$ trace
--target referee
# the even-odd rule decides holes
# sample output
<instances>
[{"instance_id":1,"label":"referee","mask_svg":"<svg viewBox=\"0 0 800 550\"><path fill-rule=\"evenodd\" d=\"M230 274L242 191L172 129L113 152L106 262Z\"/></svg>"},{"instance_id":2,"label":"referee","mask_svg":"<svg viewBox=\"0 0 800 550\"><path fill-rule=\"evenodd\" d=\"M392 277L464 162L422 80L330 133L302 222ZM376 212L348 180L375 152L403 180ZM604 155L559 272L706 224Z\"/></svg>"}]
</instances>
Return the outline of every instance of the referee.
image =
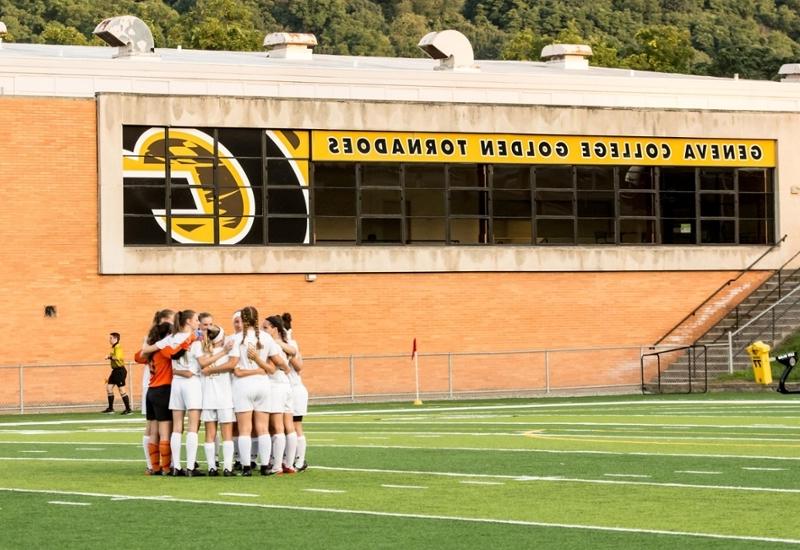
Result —
<instances>
[{"instance_id":1,"label":"referee","mask_svg":"<svg viewBox=\"0 0 800 550\"><path fill-rule=\"evenodd\" d=\"M116 332L112 332L109 336L109 342L111 346L111 350L107 358L110 362L111 372L107 380L107 384L106 388L107 392L108 406L102 413L114 413L113 406L114 400L113 387L117 386L121 398L125 406L125 410L121 414L125 415L133 413L130 404L129 397L126 392L125 388L127 376L127 370L124 365L123 352L120 343L120 334Z\"/></svg>"}]
</instances>

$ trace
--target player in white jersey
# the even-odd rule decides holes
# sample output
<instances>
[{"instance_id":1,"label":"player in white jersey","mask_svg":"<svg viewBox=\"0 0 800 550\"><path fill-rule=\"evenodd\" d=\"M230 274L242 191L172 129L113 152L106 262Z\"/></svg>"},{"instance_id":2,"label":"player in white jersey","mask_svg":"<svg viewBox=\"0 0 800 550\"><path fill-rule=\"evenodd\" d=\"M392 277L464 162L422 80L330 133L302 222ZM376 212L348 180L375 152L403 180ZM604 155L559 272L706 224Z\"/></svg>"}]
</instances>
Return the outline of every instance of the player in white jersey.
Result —
<instances>
[{"instance_id":1,"label":"player in white jersey","mask_svg":"<svg viewBox=\"0 0 800 550\"><path fill-rule=\"evenodd\" d=\"M295 355L290 358L289 363L291 369L288 376L292 387L292 407L293 419L297 440L296 453L293 462L289 454L289 446L287 442L287 452L285 456L285 463L299 472L305 471L308 466L305 459L307 447L303 429L303 418L307 414L308 400L308 391L303 382L301 376L304 365L298 342L294 339L292 325L292 317L290 313L286 312L280 315L287 333L288 344L295 349Z\"/></svg>"},{"instance_id":2,"label":"player in white jersey","mask_svg":"<svg viewBox=\"0 0 800 550\"><path fill-rule=\"evenodd\" d=\"M241 341L238 346L239 363L234 370L233 389L234 408L237 419L239 434L238 446L241 460L247 461L252 447L251 433L254 426L257 437L259 452L262 462L262 474L265 474L271 448L268 428L270 391L269 374L274 373L277 367L286 367L286 362L280 355L280 348L266 332L259 330L258 312L255 307L249 306L241 309L241 318L243 330ZM242 470L242 476L252 476L251 468L249 462ZM232 350L231 355L236 356L237 350Z\"/></svg>"},{"instance_id":3,"label":"player in white jersey","mask_svg":"<svg viewBox=\"0 0 800 550\"><path fill-rule=\"evenodd\" d=\"M223 443L223 476L228 477L233 476L233 446L232 429L234 415L231 374L238 363L238 357L229 357L229 352L233 346L233 342L226 343L223 329L214 325L208 328L202 345L204 354L198 360L201 367L201 379L203 399L203 409L201 414L206 434L204 448L210 476L217 476L215 441L218 423L222 433Z\"/></svg>"},{"instance_id":4,"label":"player in white jersey","mask_svg":"<svg viewBox=\"0 0 800 550\"><path fill-rule=\"evenodd\" d=\"M197 339L200 335L198 314L191 310L178 311L175 317L174 330L170 349L182 348L172 354L173 379L169 407L173 412L173 428L171 438L171 446L173 466L172 476L200 476L205 475L195 467L198 445L198 434L202 404L202 391L200 377L200 366L197 359L203 354L201 344ZM181 442L183 430L184 416L188 410L188 420L186 446L187 470L181 469Z\"/></svg>"},{"instance_id":5,"label":"player in white jersey","mask_svg":"<svg viewBox=\"0 0 800 550\"><path fill-rule=\"evenodd\" d=\"M295 456L297 440L293 422L292 403L292 389L288 375L291 369L288 364L291 357L296 354L296 350L288 344L286 333L281 317L276 315L265 318L264 325L265 329L281 348L280 353L286 364L284 368L276 369L275 373L271 374L270 429L272 436L272 468L266 473L271 474L285 473L290 474L296 473L293 466ZM285 450L291 455L291 464L284 464Z\"/></svg>"}]
</instances>

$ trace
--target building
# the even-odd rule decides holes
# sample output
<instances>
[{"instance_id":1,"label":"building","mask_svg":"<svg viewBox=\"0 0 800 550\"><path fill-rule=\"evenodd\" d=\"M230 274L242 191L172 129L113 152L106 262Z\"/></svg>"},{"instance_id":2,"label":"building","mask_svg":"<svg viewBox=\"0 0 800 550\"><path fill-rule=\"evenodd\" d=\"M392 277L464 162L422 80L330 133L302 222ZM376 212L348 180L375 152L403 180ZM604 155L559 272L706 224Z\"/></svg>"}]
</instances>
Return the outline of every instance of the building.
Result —
<instances>
[{"instance_id":1,"label":"building","mask_svg":"<svg viewBox=\"0 0 800 550\"><path fill-rule=\"evenodd\" d=\"M263 314L291 310L307 356L405 353L417 337L420 352L469 352L649 345L657 340L713 292L786 235L786 239L716 301L712 312L679 338L690 341L800 249L799 187L800 156L793 152L800 115L800 88L790 75L781 82L750 81L591 67L583 47L549 47L544 62L473 61L469 44L453 30L427 36L421 44L434 60L315 55L308 35L275 35L266 39L267 53L153 49L144 31L120 26L116 19L95 31L119 48L2 43L0 51L0 155L6 199L1 202L3 331L26 343L7 346L2 365L99 362L106 354L106 333L118 330L131 357L157 308L169 307L211 311L227 330L232 310L253 303ZM585 353L566 356L549 381L558 386L638 385L638 353L624 358ZM461 382L474 389L526 385L535 376L509 359L484 357L462 371ZM377 364L358 389L385 394L410 383L405 367ZM308 381L314 392L346 385L346 359L321 361ZM100 392L104 370L82 368L60 393ZM40 376L26 392L50 392L53 383ZM423 390L435 388L442 376L422 373Z\"/></svg>"}]
</instances>

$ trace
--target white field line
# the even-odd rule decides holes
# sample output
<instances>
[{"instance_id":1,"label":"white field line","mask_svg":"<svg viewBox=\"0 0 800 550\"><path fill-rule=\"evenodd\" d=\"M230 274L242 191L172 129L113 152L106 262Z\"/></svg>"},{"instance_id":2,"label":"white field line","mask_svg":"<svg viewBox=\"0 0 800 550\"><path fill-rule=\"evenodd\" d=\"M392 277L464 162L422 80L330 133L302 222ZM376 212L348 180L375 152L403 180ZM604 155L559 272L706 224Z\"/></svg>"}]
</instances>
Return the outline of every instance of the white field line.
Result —
<instances>
[{"instance_id":1,"label":"white field line","mask_svg":"<svg viewBox=\"0 0 800 550\"><path fill-rule=\"evenodd\" d=\"M60 501L48 501L48 504L61 505L83 506L89 506L92 504L90 503L82 502Z\"/></svg>"},{"instance_id":2,"label":"white field line","mask_svg":"<svg viewBox=\"0 0 800 550\"><path fill-rule=\"evenodd\" d=\"M344 422L348 425L378 425L382 424L393 425L402 424L425 425L470 425L493 426L497 425L506 426L582 426L617 427L629 428L633 427L652 428L687 428L730 429L763 429L765 425L739 424L725 424L651 423L618 422L550 421L543 421L535 419L529 421L487 422L466 421L452 422L445 422L428 420L424 421L404 422L393 420L356 421L339 421L309 422L308 426L340 425ZM781 430L796 430L800 434L800 425L792 425L776 424L768 427Z\"/></svg>"},{"instance_id":3,"label":"white field line","mask_svg":"<svg viewBox=\"0 0 800 550\"><path fill-rule=\"evenodd\" d=\"M758 467L743 467L740 469L751 471L787 471L787 469L785 468L780 468Z\"/></svg>"},{"instance_id":4,"label":"white field line","mask_svg":"<svg viewBox=\"0 0 800 550\"><path fill-rule=\"evenodd\" d=\"M709 539L783 543L800 545L800 539L796 539L729 534L663 530L640 528L615 527L598 525L557 523L489 518L389 512L332 508L237 502L232 502L192 499L186 499L133 496L115 494L25 489L0 487L0 491L41 494L48 494L110 498L125 496L133 500L164 502L175 502L204 505L233 506L260 509L273 509L386 517L405 519L416 519L489 524L524 526L607 532L661 535Z\"/></svg>"},{"instance_id":5,"label":"white field line","mask_svg":"<svg viewBox=\"0 0 800 550\"><path fill-rule=\"evenodd\" d=\"M307 492L322 493L327 493L331 494L346 493L346 491L342 490L321 489L315 488L307 488L302 490Z\"/></svg>"},{"instance_id":6,"label":"white field line","mask_svg":"<svg viewBox=\"0 0 800 550\"><path fill-rule=\"evenodd\" d=\"M571 478L559 476L539 476L496 474L475 474L451 472L416 471L362 468L328 467L315 465L314 470L325 470L364 473L396 474L420 476L465 477L496 479L504 479L518 481L552 481L591 484L648 486L672 488L715 489L729 491L760 492L794 494L800 494L800 488L793 489L747 486L709 485L679 483L597 479L579 478Z\"/></svg>"},{"instance_id":7,"label":"white field line","mask_svg":"<svg viewBox=\"0 0 800 550\"><path fill-rule=\"evenodd\" d=\"M417 415L429 415L444 412L461 412L485 410L543 410L563 408L568 410L577 409L595 408L602 410L606 407L617 407L626 412L628 408L649 407L658 409L666 405L684 406L691 412L689 405L714 406L720 411L731 410L724 408L722 403L699 400L667 400L661 401L644 400L640 401L600 401L581 403L535 403L508 405L474 405L420 408L404 408L322 411L313 411L313 417L328 416L343 416L356 415L413 413ZM69 420L0 422L0 428L29 426L91 424L144 424L146 419L138 417L125 418ZM798 404L767 400L750 400L727 400L723 403L732 407L752 405L757 406L762 413L767 409L798 409Z\"/></svg>"},{"instance_id":8,"label":"white field line","mask_svg":"<svg viewBox=\"0 0 800 550\"><path fill-rule=\"evenodd\" d=\"M475 447L462 447L438 446L434 447L403 445L332 444L315 444L314 447L329 448L395 449L412 450L469 451L480 452L510 452L581 455L665 457L690 458L707 458L753 460L800 461L800 457L791 457L763 455L702 454L698 453L661 453L632 451L634 452L625 452L590 450L570 450L492 447L493 448ZM88 444L142 447L140 443L106 442L48 441L0 441L0 444L15 445L71 445ZM87 459L55 458L50 458L46 460L85 460ZM17 458L5 457L0 457L0 460L18 460ZM111 461L133 461L126 459L104 459ZM309 442L323 441L315 438Z\"/></svg>"},{"instance_id":9,"label":"white field line","mask_svg":"<svg viewBox=\"0 0 800 550\"><path fill-rule=\"evenodd\" d=\"M682 471L674 471L674 473L682 474L705 475L720 475L724 472L716 471L710 471L688 470L684 470Z\"/></svg>"},{"instance_id":10,"label":"white field line","mask_svg":"<svg viewBox=\"0 0 800 550\"><path fill-rule=\"evenodd\" d=\"M800 461L800 457L790 457L759 455L704 454L696 453L666 453L644 452L625 452L590 450L565 450L547 449L484 447L433 447L402 445L370 445L348 444L322 444L315 447L330 448L350 448L383 449L424 450L451 451L501 452L560 454L627 456L683 457L758 460L795 461Z\"/></svg>"},{"instance_id":11,"label":"white field line","mask_svg":"<svg viewBox=\"0 0 800 550\"><path fill-rule=\"evenodd\" d=\"M94 424L128 424L135 423L144 425L145 419L133 418L128 418L102 419L94 420L90 419L78 420L38 421L10 422L0 422L0 427L42 426L48 425L52 426L59 425Z\"/></svg>"},{"instance_id":12,"label":"white field line","mask_svg":"<svg viewBox=\"0 0 800 550\"><path fill-rule=\"evenodd\" d=\"M475 405L460 406L420 408L413 409L409 408L355 410L333 411L324 411L314 412L312 416L330 416L376 414L399 413L434 414L442 412L488 410L551 409L558 408L568 409L597 407L599 409L608 406L631 407L648 406L656 409L663 405L709 405L709 401L697 400L690 400L680 401L668 400L660 401L645 400L641 401L600 401L581 403L536 403L509 405ZM763 407L786 408L797 408L795 403L783 403L773 400L731 400L723 402L727 405L735 406L742 405L751 405ZM718 406L719 402L711 404Z\"/></svg>"},{"instance_id":13,"label":"white field line","mask_svg":"<svg viewBox=\"0 0 800 550\"><path fill-rule=\"evenodd\" d=\"M226 492L222 492L218 494L221 496L246 497L259 497L260 495L258 494L246 493Z\"/></svg>"},{"instance_id":14,"label":"white field line","mask_svg":"<svg viewBox=\"0 0 800 550\"><path fill-rule=\"evenodd\" d=\"M22 453L46 453L49 451L43 450L20 450L17 452Z\"/></svg>"},{"instance_id":15,"label":"white field line","mask_svg":"<svg viewBox=\"0 0 800 550\"><path fill-rule=\"evenodd\" d=\"M109 446L107 445L122 446L134 446L141 447L141 443L115 442L101 441L103 442L81 441L29 441L25 440L17 441L9 441L5 440L0 442L0 444L9 445L17 445L15 444L23 445L102 445Z\"/></svg>"},{"instance_id":16,"label":"white field line","mask_svg":"<svg viewBox=\"0 0 800 550\"><path fill-rule=\"evenodd\" d=\"M604 473L603 475L608 477L629 478L650 478L653 477L649 475L637 474L631 474L609 473Z\"/></svg>"},{"instance_id":17,"label":"white field line","mask_svg":"<svg viewBox=\"0 0 800 550\"><path fill-rule=\"evenodd\" d=\"M781 442L798 442L797 437L791 437L795 434L786 434L786 437L754 437L745 433L740 437L715 436L711 434L700 434L696 436L656 435L646 435L628 432L609 435L597 433L612 430L583 430L590 433L544 433L539 429L522 432L458 432L454 431L444 432L428 432L434 436L502 437L518 437L522 436L540 438L561 438L568 437L574 439L587 438L619 439L620 438L663 441L664 440L692 440L705 441L712 440L745 442L750 441ZM372 431L368 432L336 431L325 430L318 433L344 435L355 435L367 433L384 434L391 436L409 436L420 437L417 431ZM374 436L358 436L359 439L368 440L386 440L390 437ZM526 426L536 425L534 422Z\"/></svg>"},{"instance_id":18,"label":"white field line","mask_svg":"<svg viewBox=\"0 0 800 550\"><path fill-rule=\"evenodd\" d=\"M403 485L385 484L381 484L381 487L387 488L406 489L426 489L429 488L425 486L409 485Z\"/></svg>"},{"instance_id":19,"label":"white field line","mask_svg":"<svg viewBox=\"0 0 800 550\"><path fill-rule=\"evenodd\" d=\"M360 468L330 467L316 465L312 467L316 470L338 471L345 472L390 474L437 476L445 477L502 479L520 481L554 481L590 484L641 485L672 488L712 489L752 492L762 492L800 494L800 489L788 489L750 486L735 486L648 482L579 478L569 478L558 476L539 476L496 474L479 474L452 472L418 471ZM144 463L143 459L111 459L89 458L39 458L17 457L0 457L0 461L38 461L87 462Z\"/></svg>"}]
</instances>

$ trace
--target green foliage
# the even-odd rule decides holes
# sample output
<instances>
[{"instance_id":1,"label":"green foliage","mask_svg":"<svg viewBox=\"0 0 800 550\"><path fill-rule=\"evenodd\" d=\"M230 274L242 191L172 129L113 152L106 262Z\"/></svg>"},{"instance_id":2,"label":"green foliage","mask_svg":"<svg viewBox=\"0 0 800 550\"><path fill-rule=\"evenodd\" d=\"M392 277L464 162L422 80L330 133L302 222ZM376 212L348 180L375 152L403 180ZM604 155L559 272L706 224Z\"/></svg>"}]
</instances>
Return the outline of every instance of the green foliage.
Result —
<instances>
[{"instance_id":1,"label":"green foliage","mask_svg":"<svg viewBox=\"0 0 800 550\"><path fill-rule=\"evenodd\" d=\"M662 71L762 79L774 79L781 64L800 59L800 0L596 0L590 3L576 0L281 0L0 0L0 18L8 27L7 41L84 44L93 43L91 33L98 21L113 15L131 14L140 17L151 27L157 47L184 47L233 50L260 50L264 34L277 31L316 33L319 43L316 53L416 57L423 55L415 45L427 32L451 28L464 33L470 39L477 59L539 60L541 48L553 42L590 44L593 50L592 65Z\"/></svg>"}]
</instances>

